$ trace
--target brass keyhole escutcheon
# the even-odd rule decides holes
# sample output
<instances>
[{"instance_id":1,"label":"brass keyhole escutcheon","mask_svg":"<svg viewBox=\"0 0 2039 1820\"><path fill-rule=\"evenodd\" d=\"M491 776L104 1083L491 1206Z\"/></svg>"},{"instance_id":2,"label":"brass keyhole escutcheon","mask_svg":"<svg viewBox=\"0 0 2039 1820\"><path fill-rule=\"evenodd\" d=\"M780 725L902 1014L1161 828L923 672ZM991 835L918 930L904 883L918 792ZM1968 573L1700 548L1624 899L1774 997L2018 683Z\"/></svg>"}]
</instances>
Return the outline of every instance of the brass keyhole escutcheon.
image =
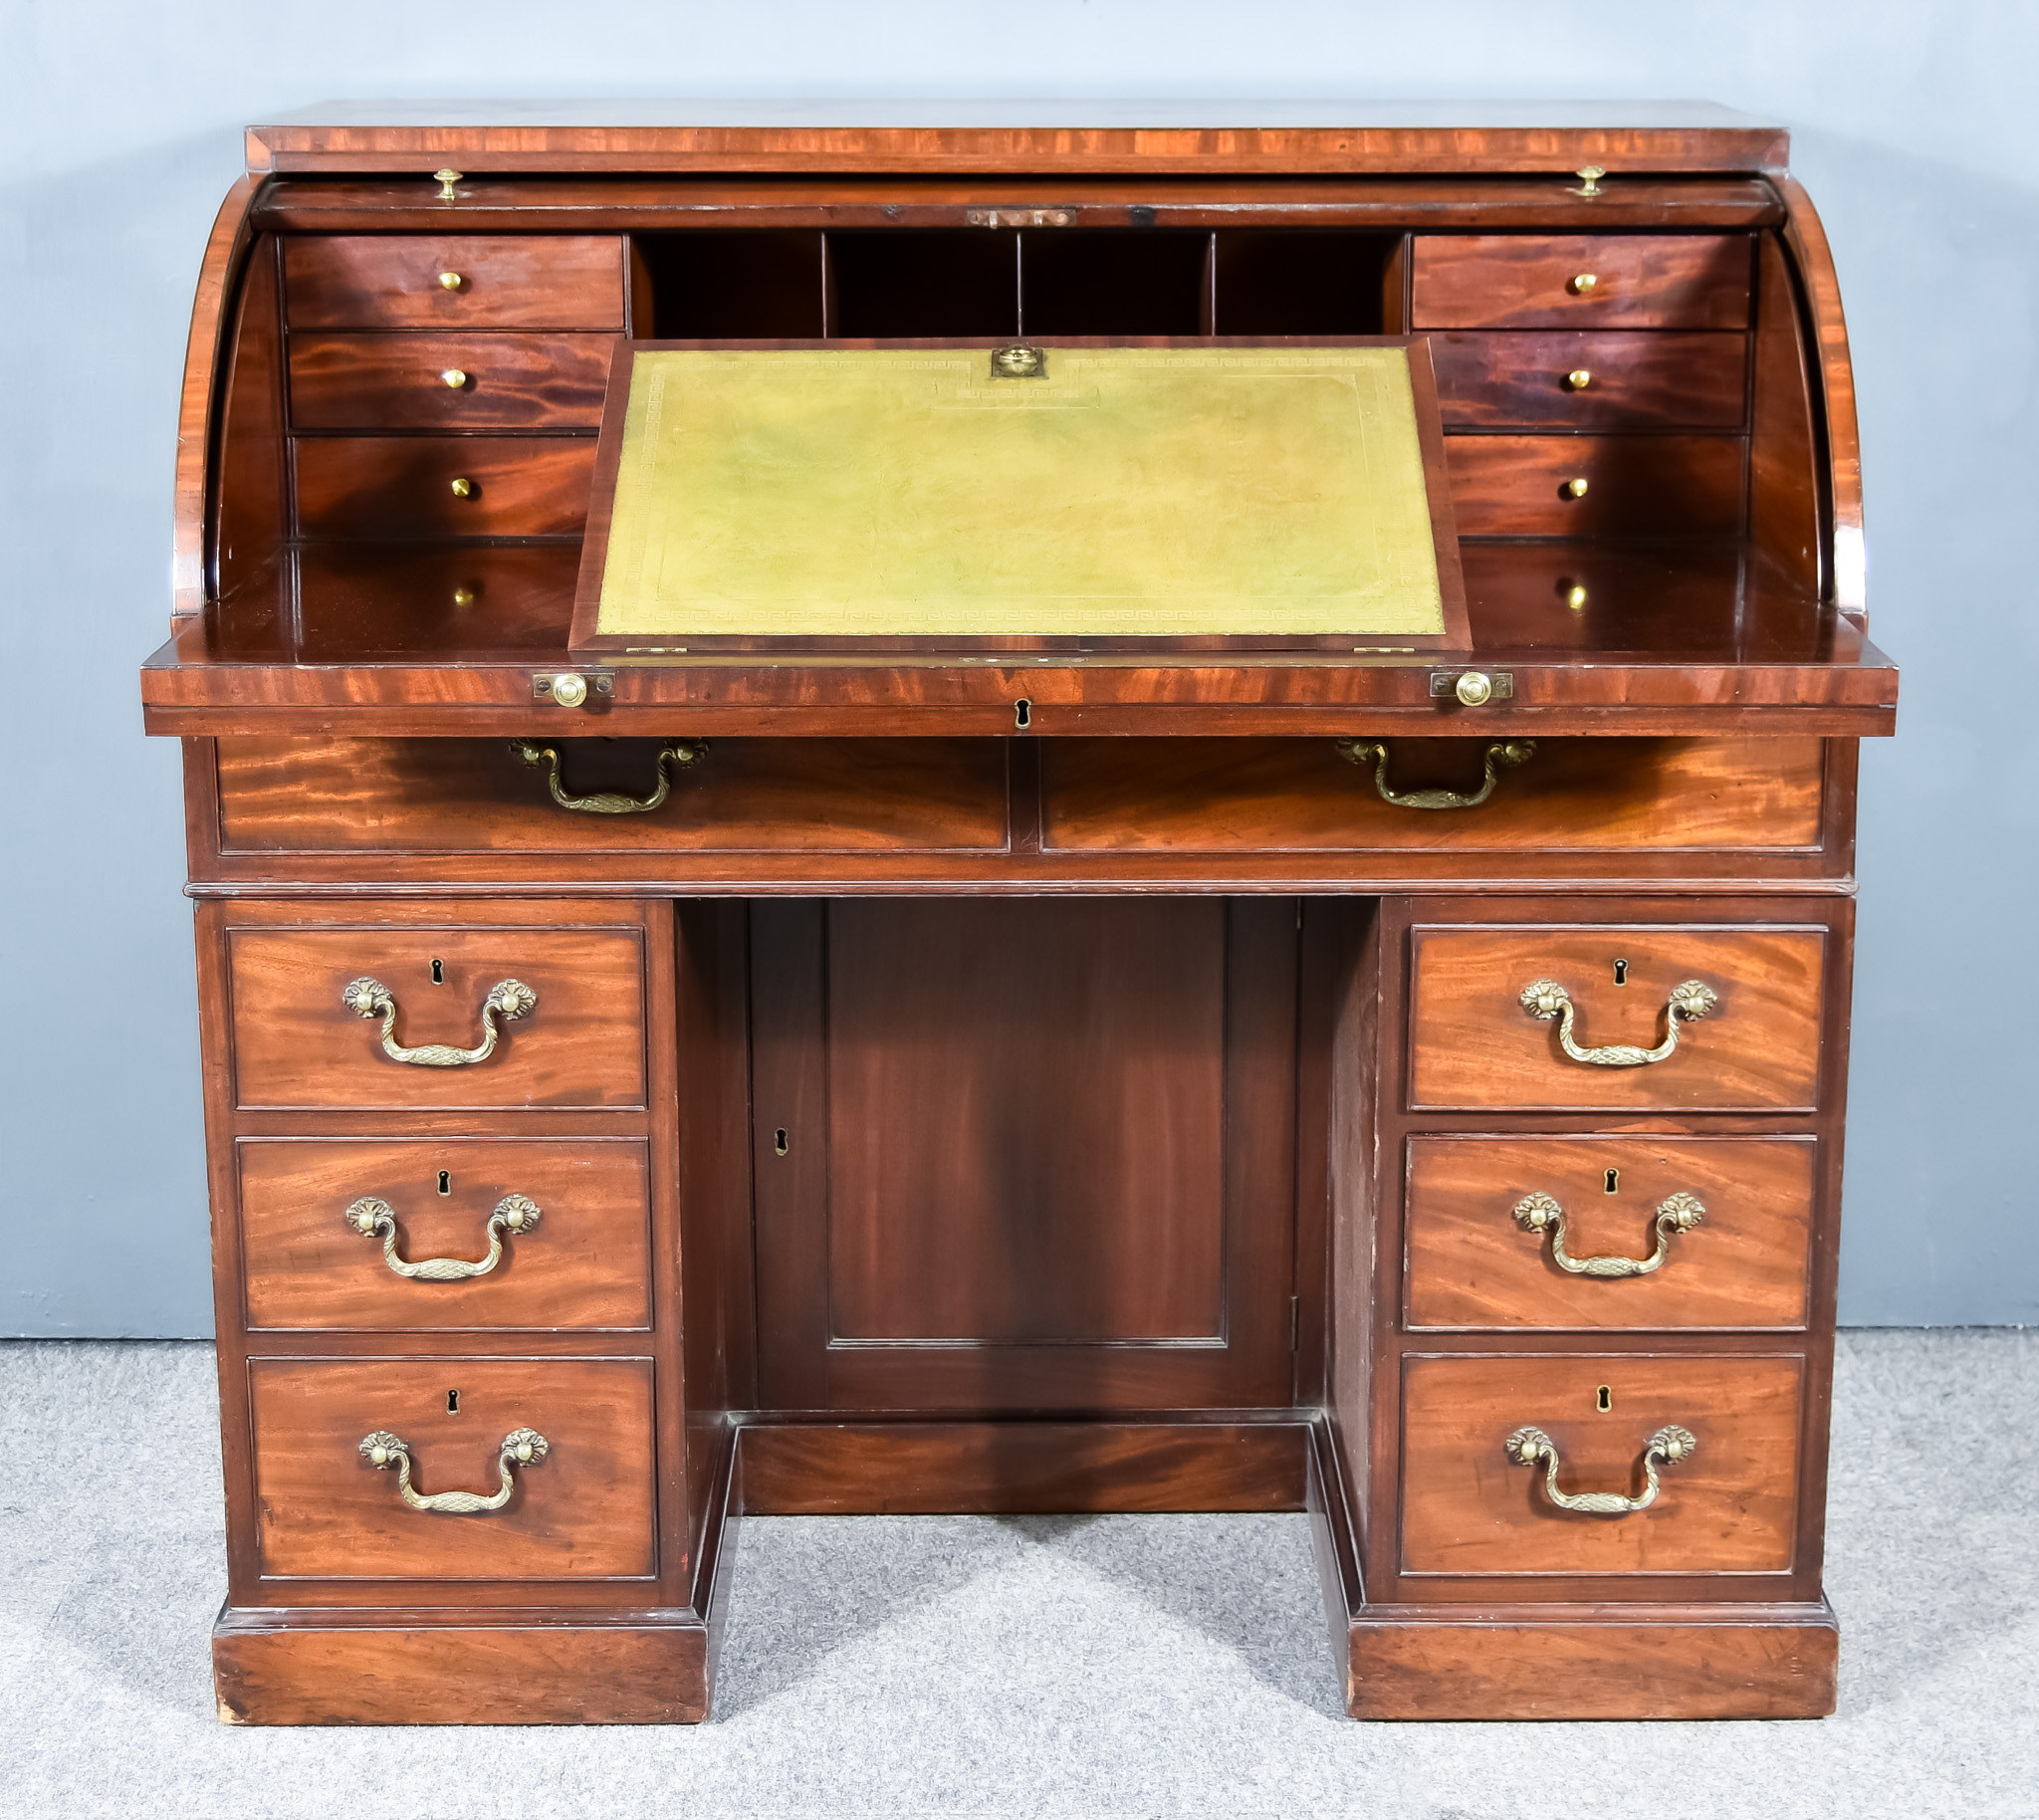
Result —
<instances>
[{"instance_id":1,"label":"brass keyhole escutcheon","mask_svg":"<svg viewBox=\"0 0 2039 1820\"><path fill-rule=\"evenodd\" d=\"M443 964L442 960L434 958L430 964L430 973L431 983L435 985L445 985Z\"/></svg>"},{"instance_id":2,"label":"brass keyhole escutcheon","mask_svg":"<svg viewBox=\"0 0 2039 1820\"><path fill-rule=\"evenodd\" d=\"M459 1414L459 1401L460 1393L458 1389L452 1389L447 1392L447 1414Z\"/></svg>"},{"instance_id":3,"label":"brass keyhole escutcheon","mask_svg":"<svg viewBox=\"0 0 2039 1820\"><path fill-rule=\"evenodd\" d=\"M1629 962L1625 959L1616 959L1613 964L1613 971L1614 983L1618 986L1625 986L1628 982Z\"/></svg>"},{"instance_id":4,"label":"brass keyhole escutcheon","mask_svg":"<svg viewBox=\"0 0 2039 1820\"><path fill-rule=\"evenodd\" d=\"M1619 1168L1609 1167L1604 1171L1604 1193L1611 1196L1618 1193L1620 1173Z\"/></svg>"},{"instance_id":5,"label":"brass keyhole escutcheon","mask_svg":"<svg viewBox=\"0 0 2039 1820\"><path fill-rule=\"evenodd\" d=\"M441 1197L448 1197L451 1193L451 1181L450 1172L442 1169L437 1172L436 1183L436 1194Z\"/></svg>"},{"instance_id":6,"label":"brass keyhole escutcheon","mask_svg":"<svg viewBox=\"0 0 2039 1820\"><path fill-rule=\"evenodd\" d=\"M1596 1408L1599 1413L1610 1413L1612 1408L1612 1392L1610 1386L1604 1384L1597 1387L1596 1394Z\"/></svg>"},{"instance_id":7,"label":"brass keyhole escutcheon","mask_svg":"<svg viewBox=\"0 0 2039 1820\"><path fill-rule=\"evenodd\" d=\"M790 1147L788 1128L776 1128L774 1142L774 1148L775 1154L782 1157L788 1155Z\"/></svg>"}]
</instances>

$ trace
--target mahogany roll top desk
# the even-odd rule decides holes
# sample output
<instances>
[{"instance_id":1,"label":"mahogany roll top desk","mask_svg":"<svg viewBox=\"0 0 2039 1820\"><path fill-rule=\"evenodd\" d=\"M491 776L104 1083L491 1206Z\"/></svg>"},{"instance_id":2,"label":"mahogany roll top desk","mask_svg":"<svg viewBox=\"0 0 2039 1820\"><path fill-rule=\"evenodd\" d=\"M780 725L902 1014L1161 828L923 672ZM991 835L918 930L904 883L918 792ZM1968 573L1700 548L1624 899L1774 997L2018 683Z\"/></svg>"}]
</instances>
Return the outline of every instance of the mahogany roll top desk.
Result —
<instances>
[{"instance_id":1,"label":"mahogany roll top desk","mask_svg":"<svg viewBox=\"0 0 2039 1820\"><path fill-rule=\"evenodd\" d=\"M1715 109L1233 111L1209 121L820 125L796 111L455 105L324 110L256 130L203 260L179 425L173 636L141 672L148 731L181 738L200 996L226 1483L229 1591L213 1639L221 1716L250 1723L702 1720L742 1513L1307 1510L1348 1708L1365 1717L1792 1716L1832 1710L1838 1634L1820 1580L1851 963L1857 740L1893 732L1897 672L1866 637L1857 420L1828 245L1776 128ZM871 342L1419 337L1427 343L1472 643L1463 653L1020 639L992 651L795 645L574 657L569 628L611 360L628 340Z\"/></svg>"}]
</instances>

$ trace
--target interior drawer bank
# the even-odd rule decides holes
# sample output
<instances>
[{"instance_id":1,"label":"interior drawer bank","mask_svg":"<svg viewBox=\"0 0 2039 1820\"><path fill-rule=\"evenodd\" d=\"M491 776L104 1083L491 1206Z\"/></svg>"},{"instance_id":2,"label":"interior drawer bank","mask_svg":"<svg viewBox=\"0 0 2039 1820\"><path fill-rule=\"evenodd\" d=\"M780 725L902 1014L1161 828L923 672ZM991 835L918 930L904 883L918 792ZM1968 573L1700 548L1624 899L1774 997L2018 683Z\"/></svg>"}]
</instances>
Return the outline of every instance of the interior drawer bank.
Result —
<instances>
[{"instance_id":1,"label":"interior drawer bank","mask_svg":"<svg viewBox=\"0 0 2039 1820\"><path fill-rule=\"evenodd\" d=\"M942 851L1003 849L1007 842L1006 752L997 739L724 739L672 742L642 739L352 739L254 737L221 740L217 749L221 839L229 852L570 852L678 849L712 851Z\"/></svg>"},{"instance_id":2,"label":"interior drawer bank","mask_svg":"<svg viewBox=\"0 0 2039 1820\"><path fill-rule=\"evenodd\" d=\"M1044 845L1061 850L1229 851L1408 849L1520 852L1615 850L1806 850L1821 843L1823 743L1805 739L1551 739L1520 743L1489 759L1492 740L1395 739L1359 746L1329 739L1063 739L1041 742ZM1438 792L1451 793L1447 802L1424 805Z\"/></svg>"}]
</instances>

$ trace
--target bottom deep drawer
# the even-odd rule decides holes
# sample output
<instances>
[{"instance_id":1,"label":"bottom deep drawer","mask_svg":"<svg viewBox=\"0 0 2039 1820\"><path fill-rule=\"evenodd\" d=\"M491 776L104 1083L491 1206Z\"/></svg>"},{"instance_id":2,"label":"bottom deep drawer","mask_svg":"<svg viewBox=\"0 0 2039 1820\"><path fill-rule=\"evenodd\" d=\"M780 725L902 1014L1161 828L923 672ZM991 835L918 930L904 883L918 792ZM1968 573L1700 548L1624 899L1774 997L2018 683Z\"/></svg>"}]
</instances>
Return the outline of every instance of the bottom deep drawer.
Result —
<instances>
[{"instance_id":1,"label":"bottom deep drawer","mask_svg":"<svg viewBox=\"0 0 2039 1820\"><path fill-rule=\"evenodd\" d=\"M1410 1357L1404 1365L1402 1562L1407 1575L1537 1575L1782 1573L1793 1567L1805 1362L1802 1355L1514 1354Z\"/></svg>"},{"instance_id":2,"label":"bottom deep drawer","mask_svg":"<svg viewBox=\"0 0 2039 1820\"><path fill-rule=\"evenodd\" d=\"M452 1580L636 1578L656 1572L652 1364L649 1359L379 1358L251 1360L249 1364L260 1559L265 1576Z\"/></svg>"}]
</instances>

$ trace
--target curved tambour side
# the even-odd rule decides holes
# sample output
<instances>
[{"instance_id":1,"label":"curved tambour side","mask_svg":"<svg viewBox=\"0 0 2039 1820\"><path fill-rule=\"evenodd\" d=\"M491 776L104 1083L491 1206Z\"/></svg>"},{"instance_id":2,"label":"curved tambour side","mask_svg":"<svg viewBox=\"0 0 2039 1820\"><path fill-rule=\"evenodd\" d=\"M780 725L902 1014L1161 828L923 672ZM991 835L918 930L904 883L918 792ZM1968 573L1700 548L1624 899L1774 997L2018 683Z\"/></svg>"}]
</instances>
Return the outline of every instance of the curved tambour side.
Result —
<instances>
[{"instance_id":1,"label":"curved tambour side","mask_svg":"<svg viewBox=\"0 0 2039 1820\"><path fill-rule=\"evenodd\" d=\"M252 214L254 199L267 177L253 173L238 179L226 194L212 228L200 268L185 360L178 415L172 554L172 617L184 617L202 612L210 590L212 571L210 544L212 454L225 391L225 374L240 279L253 241Z\"/></svg>"},{"instance_id":2,"label":"curved tambour side","mask_svg":"<svg viewBox=\"0 0 2039 1820\"><path fill-rule=\"evenodd\" d=\"M1815 207L1801 184L1786 174L1774 179L1788 211L1782 238L1796 265L1811 321L1818 398L1823 414L1831 503L1831 598L1840 612L1866 616L1866 574L1860 445L1852 364L1839 285L1829 244Z\"/></svg>"}]
</instances>

